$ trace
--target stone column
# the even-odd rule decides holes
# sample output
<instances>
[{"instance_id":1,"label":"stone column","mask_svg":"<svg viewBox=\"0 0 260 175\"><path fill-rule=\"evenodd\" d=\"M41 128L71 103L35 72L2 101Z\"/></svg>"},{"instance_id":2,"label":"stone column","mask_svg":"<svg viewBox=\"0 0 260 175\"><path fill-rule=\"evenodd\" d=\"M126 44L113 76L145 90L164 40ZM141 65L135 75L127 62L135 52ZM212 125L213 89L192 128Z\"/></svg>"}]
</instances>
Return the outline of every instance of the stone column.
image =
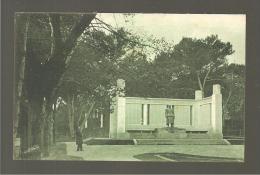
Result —
<instances>
[{"instance_id":1,"label":"stone column","mask_svg":"<svg viewBox=\"0 0 260 175\"><path fill-rule=\"evenodd\" d=\"M116 92L116 96L112 98L111 106L110 106L112 111L110 114L110 120L109 137L112 138L118 138L120 134L125 133L125 97L124 99L125 93L125 81L122 79L118 79L117 81Z\"/></svg>"},{"instance_id":2,"label":"stone column","mask_svg":"<svg viewBox=\"0 0 260 175\"><path fill-rule=\"evenodd\" d=\"M125 122L125 116L126 110L125 112L126 105L126 101L124 97L117 97L117 137L120 137L121 136L126 132L125 127L126 123Z\"/></svg>"},{"instance_id":3,"label":"stone column","mask_svg":"<svg viewBox=\"0 0 260 175\"><path fill-rule=\"evenodd\" d=\"M117 82L117 96L120 97L124 97L125 95L125 80L121 79L118 79Z\"/></svg>"},{"instance_id":4,"label":"stone column","mask_svg":"<svg viewBox=\"0 0 260 175\"><path fill-rule=\"evenodd\" d=\"M195 93L195 100L201 100L202 98L202 91L200 90L196 90Z\"/></svg>"},{"instance_id":5,"label":"stone column","mask_svg":"<svg viewBox=\"0 0 260 175\"><path fill-rule=\"evenodd\" d=\"M195 97L194 112L193 119L192 124L193 122L192 126L193 128L198 129L199 127L200 113L199 115L200 109L200 100L202 100L202 91L200 90L196 90L195 93Z\"/></svg>"},{"instance_id":6,"label":"stone column","mask_svg":"<svg viewBox=\"0 0 260 175\"><path fill-rule=\"evenodd\" d=\"M125 90L125 81L122 79L118 79L117 82L117 89L116 104L116 108L117 128L117 138L124 138L126 134L126 125L125 121L126 113L126 107Z\"/></svg>"},{"instance_id":7,"label":"stone column","mask_svg":"<svg viewBox=\"0 0 260 175\"><path fill-rule=\"evenodd\" d=\"M117 136L117 99L116 97L112 97L111 96L112 100L110 104L110 110L111 110L110 114L109 135L110 138L116 138Z\"/></svg>"},{"instance_id":8,"label":"stone column","mask_svg":"<svg viewBox=\"0 0 260 175\"><path fill-rule=\"evenodd\" d=\"M223 137L222 130L222 101L221 86L218 84L216 84L214 85L213 86L212 103L211 116L212 130L212 134L222 138Z\"/></svg>"}]
</instances>

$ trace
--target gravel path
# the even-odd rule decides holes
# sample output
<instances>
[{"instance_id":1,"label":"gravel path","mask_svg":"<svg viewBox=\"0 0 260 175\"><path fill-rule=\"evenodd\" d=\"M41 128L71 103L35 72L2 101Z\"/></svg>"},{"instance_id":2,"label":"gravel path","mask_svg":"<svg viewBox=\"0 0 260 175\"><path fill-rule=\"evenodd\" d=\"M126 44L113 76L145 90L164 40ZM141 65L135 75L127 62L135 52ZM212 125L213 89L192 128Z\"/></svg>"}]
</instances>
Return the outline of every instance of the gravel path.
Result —
<instances>
[{"instance_id":1,"label":"gravel path","mask_svg":"<svg viewBox=\"0 0 260 175\"><path fill-rule=\"evenodd\" d=\"M87 145L83 144L83 151L76 151L76 146L74 142L63 142L66 146L66 153L68 157L72 157L92 161L166 161L173 158L173 161L183 161L187 162L202 161L211 161L215 162L228 161L243 161L244 153L244 145ZM173 157L177 157L179 158L175 160Z\"/></svg>"}]
</instances>

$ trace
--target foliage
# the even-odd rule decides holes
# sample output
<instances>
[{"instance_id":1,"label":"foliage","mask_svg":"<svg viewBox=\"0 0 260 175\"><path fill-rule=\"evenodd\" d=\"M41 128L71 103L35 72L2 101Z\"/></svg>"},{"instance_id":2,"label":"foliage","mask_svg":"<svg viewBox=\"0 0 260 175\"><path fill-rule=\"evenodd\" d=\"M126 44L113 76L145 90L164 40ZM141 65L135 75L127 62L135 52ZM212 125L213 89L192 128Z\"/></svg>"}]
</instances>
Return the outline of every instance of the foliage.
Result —
<instances>
[{"instance_id":1,"label":"foliage","mask_svg":"<svg viewBox=\"0 0 260 175\"><path fill-rule=\"evenodd\" d=\"M216 71L227 63L226 56L230 55L234 52L232 46L229 42L225 43L220 40L217 35L212 35L204 39L200 39L184 38L175 46L173 56L176 60L179 69L178 71L185 75L195 75L197 79L199 88L204 92L204 89L206 85L207 80L210 78L210 74L214 72L218 72Z\"/></svg>"}]
</instances>

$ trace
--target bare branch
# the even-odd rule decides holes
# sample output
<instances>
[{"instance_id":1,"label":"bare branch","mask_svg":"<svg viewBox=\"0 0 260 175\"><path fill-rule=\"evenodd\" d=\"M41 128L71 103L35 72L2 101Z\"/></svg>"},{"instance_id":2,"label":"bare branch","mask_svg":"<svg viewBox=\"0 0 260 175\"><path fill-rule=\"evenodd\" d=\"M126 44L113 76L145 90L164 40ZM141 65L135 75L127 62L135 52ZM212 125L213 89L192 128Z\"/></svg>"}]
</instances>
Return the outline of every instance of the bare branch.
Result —
<instances>
[{"instance_id":1,"label":"bare branch","mask_svg":"<svg viewBox=\"0 0 260 175\"><path fill-rule=\"evenodd\" d=\"M102 28L116 35L125 40L135 44L148 47L158 51L162 51L161 50L148 44L144 44L137 41L136 41L126 38L118 33L118 32L114 30L112 26L97 18L94 19L96 20L103 24L104 25L104 26L101 26L98 28ZM106 26L107 27L103 27L105 26Z\"/></svg>"},{"instance_id":2,"label":"bare branch","mask_svg":"<svg viewBox=\"0 0 260 175\"><path fill-rule=\"evenodd\" d=\"M58 54L59 51L62 47L62 43L63 45L62 39L60 25L60 15L58 14L51 14L49 15L50 25L52 30L53 42L53 49L51 57L54 55Z\"/></svg>"},{"instance_id":3,"label":"bare branch","mask_svg":"<svg viewBox=\"0 0 260 175\"><path fill-rule=\"evenodd\" d=\"M202 87L204 88L205 86L206 81L208 77L211 70L210 67L206 74L204 78Z\"/></svg>"},{"instance_id":4,"label":"bare branch","mask_svg":"<svg viewBox=\"0 0 260 175\"><path fill-rule=\"evenodd\" d=\"M53 39L54 37L54 33L53 26L51 21L51 17L49 15L49 24L51 31L51 40L52 38L51 44L50 57L52 57L54 49L54 43Z\"/></svg>"}]
</instances>

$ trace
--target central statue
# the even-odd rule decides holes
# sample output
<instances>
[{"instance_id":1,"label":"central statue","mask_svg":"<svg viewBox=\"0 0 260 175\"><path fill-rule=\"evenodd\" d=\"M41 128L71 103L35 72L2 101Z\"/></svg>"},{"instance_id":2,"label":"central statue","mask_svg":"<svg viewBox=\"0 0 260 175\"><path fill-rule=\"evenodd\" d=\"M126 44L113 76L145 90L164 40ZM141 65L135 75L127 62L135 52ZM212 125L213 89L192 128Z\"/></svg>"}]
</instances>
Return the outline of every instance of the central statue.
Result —
<instances>
[{"instance_id":1,"label":"central statue","mask_svg":"<svg viewBox=\"0 0 260 175\"><path fill-rule=\"evenodd\" d=\"M173 128L174 126L175 113L174 112L174 105L167 105L166 109L165 110L166 123L167 127L169 127Z\"/></svg>"}]
</instances>

